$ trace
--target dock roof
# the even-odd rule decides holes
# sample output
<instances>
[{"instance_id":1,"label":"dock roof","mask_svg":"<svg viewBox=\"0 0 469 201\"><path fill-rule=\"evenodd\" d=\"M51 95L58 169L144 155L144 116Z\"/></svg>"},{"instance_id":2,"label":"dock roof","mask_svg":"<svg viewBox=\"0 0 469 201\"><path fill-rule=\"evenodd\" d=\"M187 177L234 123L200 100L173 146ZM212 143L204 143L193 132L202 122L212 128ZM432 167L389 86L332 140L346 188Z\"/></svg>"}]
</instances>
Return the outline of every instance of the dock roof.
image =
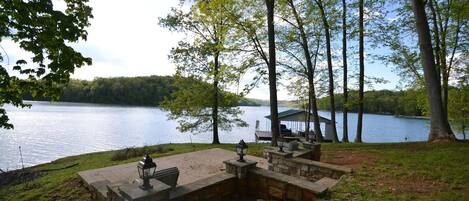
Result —
<instances>
[{"instance_id":1,"label":"dock roof","mask_svg":"<svg viewBox=\"0 0 469 201\"><path fill-rule=\"evenodd\" d=\"M306 122L307 112L303 110L289 109L290 110L283 111L278 113L279 119L281 121L286 121L301 122ZM328 124L331 123L331 120L321 116L319 116L320 120L320 122L323 122ZM312 113L308 113L310 114L310 122L313 122L313 115ZM268 115L264 118L271 119L271 117L272 116Z\"/></svg>"}]
</instances>

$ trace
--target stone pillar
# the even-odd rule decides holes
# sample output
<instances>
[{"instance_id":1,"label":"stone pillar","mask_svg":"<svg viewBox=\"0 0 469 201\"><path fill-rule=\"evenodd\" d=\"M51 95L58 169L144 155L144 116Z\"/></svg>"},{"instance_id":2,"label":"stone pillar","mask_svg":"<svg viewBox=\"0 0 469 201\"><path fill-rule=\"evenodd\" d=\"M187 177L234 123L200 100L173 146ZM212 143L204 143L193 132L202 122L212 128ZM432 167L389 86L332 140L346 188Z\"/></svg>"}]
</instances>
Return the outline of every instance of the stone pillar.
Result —
<instances>
[{"instance_id":1,"label":"stone pillar","mask_svg":"<svg viewBox=\"0 0 469 201\"><path fill-rule=\"evenodd\" d=\"M316 142L310 143L307 142L303 143L304 148L307 149L312 150L313 152L311 160L320 161L321 155L321 144Z\"/></svg>"},{"instance_id":2,"label":"stone pillar","mask_svg":"<svg viewBox=\"0 0 469 201\"><path fill-rule=\"evenodd\" d=\"M283 172L288 172L288 167L285 166L287 160L291 158L292 158L293 154L292 152L281 152L277 150L264 150L267 152L268 168L271 171L283 173L286 174Z\"/></svg>"},{"instance_id":3,"label":"stone pillar","mask_svg":"<svg viewBox=\"0 0 469 201\"><path fill-rule=\"evenodd\" d=\"M243 179L246 178L247 173L250 168L256 167L257 162L245 159L245 161L243 162L241 162L236 159L233 159L222 162L225 164L226 168L226 172L232 174L236 174L239 179Z\"/></svg>"},{"instance_id":4,"label":"stone pillar","mask_svg":"<svg viewBox=\"0 0 469 201\"><path fill-rule=\"evenodd\" d=\"M321 144L319 143L314 143L313 146L313 160L318 161L320 161L321 155Z\"/></svg>"}]
</instances>

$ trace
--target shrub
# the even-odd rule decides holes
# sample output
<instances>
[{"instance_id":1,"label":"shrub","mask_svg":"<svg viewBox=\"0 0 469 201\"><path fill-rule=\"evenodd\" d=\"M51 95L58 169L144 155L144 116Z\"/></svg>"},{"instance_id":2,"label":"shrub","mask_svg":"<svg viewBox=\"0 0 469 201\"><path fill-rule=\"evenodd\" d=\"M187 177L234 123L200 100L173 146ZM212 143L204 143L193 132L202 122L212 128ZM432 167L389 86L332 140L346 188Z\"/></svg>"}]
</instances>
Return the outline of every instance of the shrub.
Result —
<instances>
[{"instance_id":1,"label":"shrub","mask_svg":"<svg viewBox=\"0 0 469 201\"><path fill-rule=\"evenodd\" d=\"M116 151L112 156L111 159L113 161L117 161L126 160L130 158L138 157L142 157L146 154L161 153L165 153L171 151L175 150L174 149L166 145L157 145L155 146L146 146L137 148L133 147L131 147Z\"/></svg>"}]
</instances>

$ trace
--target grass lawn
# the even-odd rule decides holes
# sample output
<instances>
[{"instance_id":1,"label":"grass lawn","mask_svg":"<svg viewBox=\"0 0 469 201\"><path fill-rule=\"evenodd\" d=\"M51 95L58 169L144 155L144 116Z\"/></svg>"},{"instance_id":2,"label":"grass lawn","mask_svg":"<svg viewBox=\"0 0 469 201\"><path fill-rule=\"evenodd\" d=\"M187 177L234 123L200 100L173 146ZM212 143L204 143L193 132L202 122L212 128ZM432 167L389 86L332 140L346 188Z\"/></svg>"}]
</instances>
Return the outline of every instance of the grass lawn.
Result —
<instances>
[{"instance_id":1,"label":"grass lawn","mask_svg":"<svg viewBox=\"0 0 469 201\"><path fill-rule=\"evenodd\" d=\"M390 144L322 144L323 155L322 161L353 167L356 173L344 177L338 185L331 189L329 194L323 199L338 200L469 200L469 143L441 144L411 143L394 143ZM141 156L118 161L110 160L116 155L116 151L109 151L68 157L46 164L32 167L30 171L50 170L35 179L17 184L12 184L0 186L0 200L90 200L89 194L77 176L77 172L92 169L126 163L140 160ZM212 148L222 148L234 151L234 144L211 145L207 144L171 144L164 146L166 150L154 153L151 157L158 157ZM249 154L261 156L264 144L249 144ZM71 165L75 165L64 169L60 169Z\"/></svg>"},{"instance_id":2,"label":"grass lawn","mask_svg":"<svg viewBox=\"0 0 469 201\"><path fill-rule=\"evenodd\" d=\"M416 143L393 143L389 144L324 144L323 149L323 157L321 161L350 166L354 168L355 173L344 177L338 185L332 188L326 199L335 200L456 200L469 200L469 143L438 144Z\"/></svg>"}]
</instances>

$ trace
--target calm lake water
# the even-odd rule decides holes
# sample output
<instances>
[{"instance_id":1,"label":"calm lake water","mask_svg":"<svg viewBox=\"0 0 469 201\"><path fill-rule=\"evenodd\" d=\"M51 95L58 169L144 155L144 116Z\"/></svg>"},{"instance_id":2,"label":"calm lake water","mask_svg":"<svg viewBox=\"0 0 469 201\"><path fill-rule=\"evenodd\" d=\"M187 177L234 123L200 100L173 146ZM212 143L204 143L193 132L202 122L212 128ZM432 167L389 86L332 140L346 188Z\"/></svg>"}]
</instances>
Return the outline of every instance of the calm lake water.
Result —
<instances>
[{"instance_id":1,"label":"calm lake water","mask_svg":"<svg viewBox=\"0 0 469 201\"><path fill-rule=\"evenodd\" d=\"M176 129L178 123L167 120L166 113L155 107L128 107L90 104L69 103L30 102L33 106L29 109L20 109L10 106L6 106L11 121L15 126L15 130L0 130L0 168L4 170L21 168L20 156L18 149L21 145L25 167L47 162L63 157L91 152L110 150L128 147L168 143L205 142L211 142L211 133L205 133L196 135L179 133ZM364 122L363 141L368 142L392 142L411 141L423 141L427 139L428 129L428 120L397 118L393 116L384 115L364 114ZM242 118L251 125L246 128L236 128L229 132L221 132L220 139L222 143L235 143L242 139L253 143L255 121L260 119L260 129L267 129L269 122L265 120L264 116L270 113L269 107L241 107L245 112ZM349 115L349 134L352 141L355 137L356 120L357 115L353 113ZM340 140L342 135L342 113L337 113L337 127ZM323 116L329 118L329 112L319 112ZM282 111L289 108L278 108Z\"/></svg>"}]
</instances>

